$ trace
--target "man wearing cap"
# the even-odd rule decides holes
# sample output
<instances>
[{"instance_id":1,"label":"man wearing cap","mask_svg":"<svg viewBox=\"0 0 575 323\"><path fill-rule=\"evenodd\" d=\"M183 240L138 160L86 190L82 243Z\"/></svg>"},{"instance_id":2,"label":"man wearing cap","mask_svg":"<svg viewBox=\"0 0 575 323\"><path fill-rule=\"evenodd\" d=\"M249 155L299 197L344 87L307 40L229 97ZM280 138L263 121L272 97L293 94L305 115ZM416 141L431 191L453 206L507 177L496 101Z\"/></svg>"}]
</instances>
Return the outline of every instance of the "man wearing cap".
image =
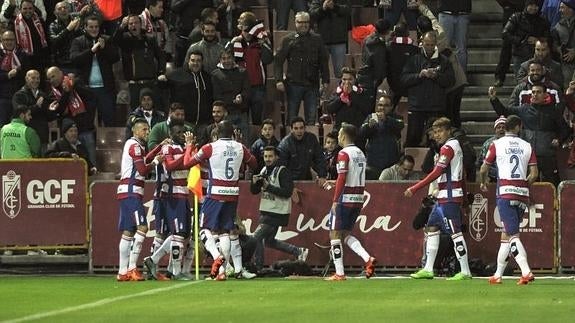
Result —
<instances>
[{"instance_id":1,"label":"man wearing cap","mask_svg":"<svg viewBox=\"0 0 575 323\"><path fill-rule=\"evenodd\" d=\"M164 121L166 118L164 112L157 110L154 103L153 92L150 88L144 88L140 90L139 99L140 105L131 112L128 117L126 128L126 140L132 137L132 133L131 129L135 119L140 118L145 119L148 123L151 129L158 123Z\"/></svg>"},{"instance_id":2,"label":"man wearing cap","mask_svg":"<svg viewBox=\"0 0 575 323\"><path fill-rule=\"evenodd\" d=\"M491 144L495 140L500 138L505 135L505 130L506 118L502 114L494 123L494 129L495 135L489 138L483 143L479 157L476 161L476 165L478 169L480 168ZM489 168L488 176L491 182L495 182L497 179L497 167L496 163L492 163Z\"/></svg>"},{"instance_id":3,"label":"man wearing cap","mask_svg":"<svg viewBox=\"0 0 575 323\"><path fill-rule=\"evenodd\" d=\"M86 148L80 140L78 136L79 131L75 122L71 119L62 119L61 133L63 137L49 144L45 156L49 158L72 158L76 160L80 158L84 159L87 163L89 175L94 175L98 172L96 166L92 163L88 157L88 152Z\"/></svg>"},{"instance_id":4,"label":"man wearing cap","mask_svg":"<svg viewBox=\"0 0 575 323\"><path fill-rule=\"evenodd\" d=\"M551 36L556 47L555 50L560 53L560 62L562 66L564 86L570 81L575 70L575 0L562 0L559 9L561 17L559 21L551 31Z\"/></svg>"}]
</instances>

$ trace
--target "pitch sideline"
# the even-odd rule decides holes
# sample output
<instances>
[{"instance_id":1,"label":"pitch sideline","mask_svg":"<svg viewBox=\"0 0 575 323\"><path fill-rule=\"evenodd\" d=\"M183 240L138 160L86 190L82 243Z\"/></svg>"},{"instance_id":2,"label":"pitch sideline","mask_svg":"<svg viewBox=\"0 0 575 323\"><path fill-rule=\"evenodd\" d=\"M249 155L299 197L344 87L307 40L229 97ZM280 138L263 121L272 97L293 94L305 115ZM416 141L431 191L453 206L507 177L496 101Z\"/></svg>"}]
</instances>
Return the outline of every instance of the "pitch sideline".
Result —
<instances>
[{"instance_id":1,"label":"pitch sideline","mask_svg":"<svg viewBox=\"0 0 575 323\"><path fill-rule=\"evenodd\" d=\"M26 316L15 319L3 321L0 321L0 323L9 323L24 322L34 320L43 319L49 317L68 313L100 306L142 296L147 296L184 287L203 282L203 280L199 280L186 283L178 284L167 287L157 288L134 294L114 297L105 298L94 302L65 308Z\"/></svg>"}]
</instances>

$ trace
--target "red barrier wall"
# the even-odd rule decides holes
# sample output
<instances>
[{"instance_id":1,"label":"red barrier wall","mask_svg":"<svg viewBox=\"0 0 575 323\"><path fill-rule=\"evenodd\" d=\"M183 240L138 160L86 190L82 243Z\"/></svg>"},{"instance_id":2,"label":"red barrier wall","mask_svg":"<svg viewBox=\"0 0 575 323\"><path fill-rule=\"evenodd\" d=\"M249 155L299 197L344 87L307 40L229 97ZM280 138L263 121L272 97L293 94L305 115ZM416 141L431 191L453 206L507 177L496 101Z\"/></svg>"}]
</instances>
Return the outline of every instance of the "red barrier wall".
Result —
<instances>
[{"instance_id":1,"label":"red barrier wall","mask_svg":"<svg viewBox=\"0 0 575 323\"><path fill-rule=\"evenodd\" d=\"M403 191L410 185L395 183L368 183L366 190L368 196L364 208L353 233L362 241L365 248L377 258L382 266L416 267L420 264L422 231L414 231L411 226L411 222L419 207L419 203L425 192L421 192L411 199L403 198ZM330 208L333 191L326 191L311 183L300 182L295 185L302 191L300 204L294 204L289 226L281 229L278 238L296 245L310 247L309 264L323 266L328 260L327 251L315 248L313 242L329 244L328 234L325 216ZM537 185L532 188L534 203L522 225L522 239L528 251L530 263L533 268L555 268L555 242L554 229L555 225L554 206L554 188L549 185ZM117 230L118 212L118 204L115 198L116 182L103 183L99 182L92 186L93 207L92 212L92 262L94 267L117 266L117 247L120 235ZM471 258L480 258L487 262L495 262L497 254L501 229L500 221L494 219L494 187L486 194L479 193L473 207L473 217L466 235ZM250 195L248 184L244 181L241 185L242 194L238 208L238 212L244 220L248 233L254 232L257 227L259 196ZM345 253L345 264L350 265L362 265L362 260L346 248ZM147 183L145 203L148 208L148 220L151 221L151 193L154 185ZM273 251L267 251L266 263L271 263L278 259L285 259L290 256ZM477 185L471 185L469 189L473 192L479 191ZM144 247L143 254L147 254L150 248ZM148 236L153 236L153 231L149 231Z\"/></svg>"},{"instance_id":2,"label":"red barrier wall","mask_svg":"<svg viewBox=\"0 0 575 323\"><path fill-rule=\"evenodd\" d=\"M563 182L560 186L559 199L560 197L560 247L561 251L560 260L560 266L564 268L575 267L575 245L573 244L575 233L575 199L573 198L575 195L575 182L571 181L567 182Z\"/></svg>"},{"instance_id":3,"label":"red barrier wall","mask_svg":"<svg viewBox=\"0 0 575 323\"><path fill-rule=\"evenodd\" d=\"M15 245L26 245L54 246L58 244L88 245L87 219L87 187L86 162L80 161L57 159L39 159L22 161L0 161L0 172L2 179L2 209L0 213L0 246Z\"/></svg>"}]
</instances>

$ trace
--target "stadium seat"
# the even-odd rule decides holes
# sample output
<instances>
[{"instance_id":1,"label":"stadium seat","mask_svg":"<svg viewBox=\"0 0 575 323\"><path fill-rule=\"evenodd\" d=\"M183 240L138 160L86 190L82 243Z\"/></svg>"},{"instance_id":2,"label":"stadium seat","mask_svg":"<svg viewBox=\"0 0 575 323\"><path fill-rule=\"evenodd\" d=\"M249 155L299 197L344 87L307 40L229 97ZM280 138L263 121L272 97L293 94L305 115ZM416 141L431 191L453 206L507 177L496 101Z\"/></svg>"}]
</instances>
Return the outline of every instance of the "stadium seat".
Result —
<instances>
[{"instance_id":1,"label":"stadium seat","mask_svg":"<svg viewBox=\"0 0 575 323\"><path fill-rule=\"evenodd\" d=\"M122 149L125 141L125 127L101 127L97 129L97 149Z\"/></svg>"},{"instance_id":2,"label":"stadium seat","mask_svg":"<svg viewBox=\"0 0 575 323\"><path fill-rule=\"evenodd\" d=\"M96 157L98 168L100 172L108 172L116 174L116 173L120 172L121 161L122 155L122 149L96 149Z\"/></svg>"}]
</instances>

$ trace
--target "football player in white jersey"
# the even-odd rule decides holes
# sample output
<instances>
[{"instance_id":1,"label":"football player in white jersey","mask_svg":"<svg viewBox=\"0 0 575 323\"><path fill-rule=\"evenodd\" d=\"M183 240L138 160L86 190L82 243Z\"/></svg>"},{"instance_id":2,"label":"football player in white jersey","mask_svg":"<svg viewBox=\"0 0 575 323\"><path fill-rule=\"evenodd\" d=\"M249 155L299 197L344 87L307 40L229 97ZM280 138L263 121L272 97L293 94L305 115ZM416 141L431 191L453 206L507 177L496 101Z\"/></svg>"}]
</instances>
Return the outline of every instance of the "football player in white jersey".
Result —
<instances>
[{"instance_id":1,"label":"football player in white jersey","mask_svg":"<svg viewBox=\"0 0 575 323\"><path fill-rule=\"evenodd\" d=\"M242 164L246 164L252 169L257 168L257 160L244 145L232 139L234 133L233 126L229 121L224 120L218 123L218 140L203 146L197 153L193 154L195 148L193 135L186 133L186 151L184 157L184 166L190 167L208 160L209 176L207 194L202 205L199 224L201 229L200 234L206 248L211 254L214 260L210 274L212 278L219 280L225 280L226 276L222 266L224 259L229 257L232 248L236 249L232 256L237 278L254 278L253 274L246 272L242 265L241 252L241 248L237 234L230 234L235 228L234 220L236 213L239 194L239 174ZM221 254L218 249L214 237L214 233L219 234Z\"/></svg>"},{"instance_id":2,"label":"football player in white jersey","mask_svg":"<svg viewBox=\"0 0 575 323\"><path fill-rule=\"evenodd\" d=\"M376 260L364 249L359 240L350 233L363 207L365 182L366 158L364 154L354 143L357 137L357 128L350 124L343 123L339 131L338 138L339 145L343 147L337 155L337 177L332 205L329 216L331 254L336 271L334 275L325 279L332 281L347 280L344 272L342 240L357 254L364 260L366 278L372 277L374 273Z\"/></svg>"},{"instance_id":3,"label":"football player in white jersey","mask_svg":"<svg viewBox=\"0 0 575 323\"><path fill-rule=\"evenodd\" d=\"M437 202L430 215L427 223L426 262L424 268L409 276L415 279L434 279L433 268L439 247L440 235L440 230L450 234L454 244L454 249L462 271L447 280L466 280L472 278L469 268L467 247L461 231L462 211L461 207L464 197L463 153L458 141L452 135L451 121L447 118L443 117L438 119L433 123L434 137L438 144L442 145L437 162L432 172L419 182L404 191L405 197L411 197L420 189L438 178L438 187Z\"/></svg>"},{"instance_id":4,"label":"football player in white jersey","mask_svg":"<svg viewBox=\"0 0 575 323\"><path fill-rule=\"evenodd\" d=\"M505 136L493 141L490 146L480 170L481 190L487 191L488 175L489 169L492 164L497 163L498 177L496 192L497 200L497 207L505 229L501 234L501 242L497 258L497 269L495 273L489 280L489 284L502 284L501 278L507 264L507 260L510 254L514 257L522 272L522 276L516 284L524 286L535 279L528 264L526 251L519 237L519 226L529 202L529 185L536 181L538 174L537 162L534 151L529 143L518 137L522 124L521 119L514 114L507 117Z\"/></svg>"}]
</instances>

